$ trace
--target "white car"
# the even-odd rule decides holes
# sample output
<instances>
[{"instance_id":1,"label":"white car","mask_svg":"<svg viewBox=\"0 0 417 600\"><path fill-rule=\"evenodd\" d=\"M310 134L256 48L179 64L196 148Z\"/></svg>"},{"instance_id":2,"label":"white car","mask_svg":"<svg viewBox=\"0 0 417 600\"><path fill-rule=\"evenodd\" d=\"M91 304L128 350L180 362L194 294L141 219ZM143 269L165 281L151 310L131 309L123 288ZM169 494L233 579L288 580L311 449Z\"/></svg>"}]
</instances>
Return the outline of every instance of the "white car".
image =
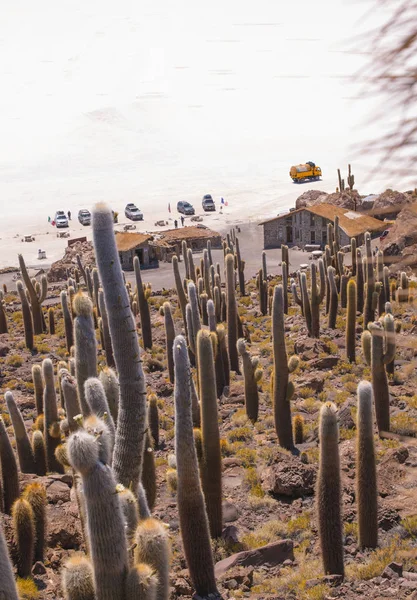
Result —
<instances>
[{"instance_id":1,"label":"white car","mask_svg":"<svg viewBox=\"0 0 417 600\"><path fill-rule=\"evenodd\" d=\"M65 211L57 211L56 215L55 216L55 223L57 228L64 228L69 227L68 219L64 212Z\"/></svg>"},{"instance_id":2,"label":"white car","mask_svg":"<svg viewBox=\"0 0 417 600\"><path fill-rule=\"evenodd\" d=\"M134 221L143 220L143 213L132 203L130 203L126 205L125 210L125 214L126 218L130 218L129 219Z\"/></svg>"}]
</instances>

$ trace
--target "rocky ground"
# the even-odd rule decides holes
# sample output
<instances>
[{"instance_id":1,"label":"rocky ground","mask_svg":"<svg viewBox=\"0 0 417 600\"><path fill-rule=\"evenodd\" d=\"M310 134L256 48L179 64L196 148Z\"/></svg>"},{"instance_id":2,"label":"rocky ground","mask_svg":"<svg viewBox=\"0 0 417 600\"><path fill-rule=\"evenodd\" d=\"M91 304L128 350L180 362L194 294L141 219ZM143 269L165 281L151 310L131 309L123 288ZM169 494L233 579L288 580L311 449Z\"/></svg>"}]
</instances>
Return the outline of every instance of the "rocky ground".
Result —
<instances>
[{"instance_id":1,"label":"rocky ground","mask_svg":"<svg viewBox=\"0 0 417 600\"><path fill-rule=\"evenodd\" d=\"M370 368L365 364L360 348L361 318L357 328L357 361L352 365L345 358L344 308L339 313L336 330L327 330L324 314L320 339L308 338L304 319L292 304L286 322L288 355L297 354L301 361L299 369L292 377L295 387L291 414L303 416L304 438L297 451L305 453L302 461L279 447L273 421L270 390L272 364L271 317L260 315L257 290L253 280L248 283L248 295L238 299L239 310L251 339L250 354L259 356L262 369L259 418L255 426L245 417L243 375L232 374L230 390L219 402L219 418L223 459L224 528L222 539L213 543L218 581L224 598L264 598L306 600L323 600L329 598L417 598L417 404L415 363L417 322L414 308L406 304L393 304L394 316L402 325L397 337L396 373L390 382L392 431L400 435L397 439L375 439L378 460L379 546L375 551L359 551L357 544L355 489L355 437L356 387L361 378L370 379ZM142 353L149 389L157 394L160 414L160 444L154 449L158 484L155 516L169 525L173 549L171 573L172 597L190 597L192 589L182 550L174 485L167 481L168 457L174 450L174 421L173 386L168 380L163 319L158 310L166 299L173 304L177 333L181 332L181 315L174 292L165 291L163 295L154 295L150 298L154 341L152 352ZM332 400L339 409L346 577L343 584L338 576L324 577L319 552L314 495L318 456L318 414L323 400ZM0 336L0 411L8 426L10 421L3 397L7 389L13 390L29 431L33 426L35 415L31 366L49 356L55 362L67 358L62 315L58 303L55 310L56 334L36 337L36 351L30 353L24 347L22 316L16 295L12 293L5 296L10 332ZM31 480L41 480L47 490L48 537L45 564L36 563L32 572L39 591L23 598L61 599L60 572L66 557L85 548L73 489L71 471L61 475L50 475L43 478L21 474L21 487ZM9 517L4 516L5 527L13 558L15 553ZM49 303L56 303L61 284L54 284L49 291ZM100 349L99 366L105 366L104 355ZM270 286L279 281L270 278Z\"/></svg>"}]
</instances>

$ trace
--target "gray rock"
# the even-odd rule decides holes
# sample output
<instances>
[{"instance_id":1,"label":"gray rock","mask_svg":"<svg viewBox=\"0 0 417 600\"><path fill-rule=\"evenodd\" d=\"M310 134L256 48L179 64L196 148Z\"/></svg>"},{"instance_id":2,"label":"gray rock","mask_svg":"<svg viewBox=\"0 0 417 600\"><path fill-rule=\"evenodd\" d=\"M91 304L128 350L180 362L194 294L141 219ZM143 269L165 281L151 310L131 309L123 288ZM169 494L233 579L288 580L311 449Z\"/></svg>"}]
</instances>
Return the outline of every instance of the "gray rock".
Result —
<instances>
[{"instance_id":1,"label":"gray rock","mask_svg":"<svg viewBox=\"0 0 417 600\"><path fill-rule=\"evenodd\" d=\"M284 496L294 498L302 497L314 494L315 483L316 479L316 467L310 464L306 464L300 461L300 459L291 455L284 455L284 459L277 463L266 468L262 476L262 487L268 493L278 496Z\"/></svg>"},{"instance_id":2,"label":"gray rock","mask_svg":"<svg viewBox=\"0 0 417 600\"><path fill-rule=\"evenodd\" d=\"M273 567L283 563L286 559L294 560L293 542L288 539L272 543L257 549L237 553L219 562L215 566L215 574L216 578L220 577L230 569L237 566L262 566Z\"/></svg>"}]
</instances>

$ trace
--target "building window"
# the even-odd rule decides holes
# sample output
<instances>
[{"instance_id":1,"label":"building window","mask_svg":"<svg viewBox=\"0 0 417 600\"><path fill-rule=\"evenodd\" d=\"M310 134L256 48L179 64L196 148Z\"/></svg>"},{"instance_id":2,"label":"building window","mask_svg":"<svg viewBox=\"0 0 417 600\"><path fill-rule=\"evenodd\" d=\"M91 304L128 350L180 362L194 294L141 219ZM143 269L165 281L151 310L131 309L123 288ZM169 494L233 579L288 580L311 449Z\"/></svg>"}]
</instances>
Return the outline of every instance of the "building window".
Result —
<instances>
[{"instance_id":1,"label":"building window","mask_svg":"<svg viewBox=\"0 0 417 600\"><path fill-rule=\"evenodd\" d=\"M310 225L313 226L315 225L315 215L312 213L310 213Z\"/></svg>"},{"instance_id":2,"label":"building window","mask_svg":"<svg viewBox=\"0 0 417 600\"><path fill-rule=\"evenodd\" d=\"M311 231L311 244L315 244L315 231Z\"/></svg>"}]
</instances>

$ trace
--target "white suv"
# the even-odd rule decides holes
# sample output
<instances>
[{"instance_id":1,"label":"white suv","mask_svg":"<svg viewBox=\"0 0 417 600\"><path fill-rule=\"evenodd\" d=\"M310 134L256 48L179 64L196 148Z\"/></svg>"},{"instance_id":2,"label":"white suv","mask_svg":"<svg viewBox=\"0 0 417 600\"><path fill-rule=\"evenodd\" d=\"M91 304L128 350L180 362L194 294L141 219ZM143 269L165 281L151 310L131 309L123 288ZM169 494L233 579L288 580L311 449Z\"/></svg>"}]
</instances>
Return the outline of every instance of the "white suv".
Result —
<instances>
[{"instance_id":1,"label":"white suv","mask_svg":"<svg viewBox=\"0 0 417 600\"><path fill-rule=\"evenodd\" d=\"M57 228L65 228L69 226L68 219L64 212L65 211L57 211L57 212L55 216L55 223Z\"/></svg>"}]
</instances>

